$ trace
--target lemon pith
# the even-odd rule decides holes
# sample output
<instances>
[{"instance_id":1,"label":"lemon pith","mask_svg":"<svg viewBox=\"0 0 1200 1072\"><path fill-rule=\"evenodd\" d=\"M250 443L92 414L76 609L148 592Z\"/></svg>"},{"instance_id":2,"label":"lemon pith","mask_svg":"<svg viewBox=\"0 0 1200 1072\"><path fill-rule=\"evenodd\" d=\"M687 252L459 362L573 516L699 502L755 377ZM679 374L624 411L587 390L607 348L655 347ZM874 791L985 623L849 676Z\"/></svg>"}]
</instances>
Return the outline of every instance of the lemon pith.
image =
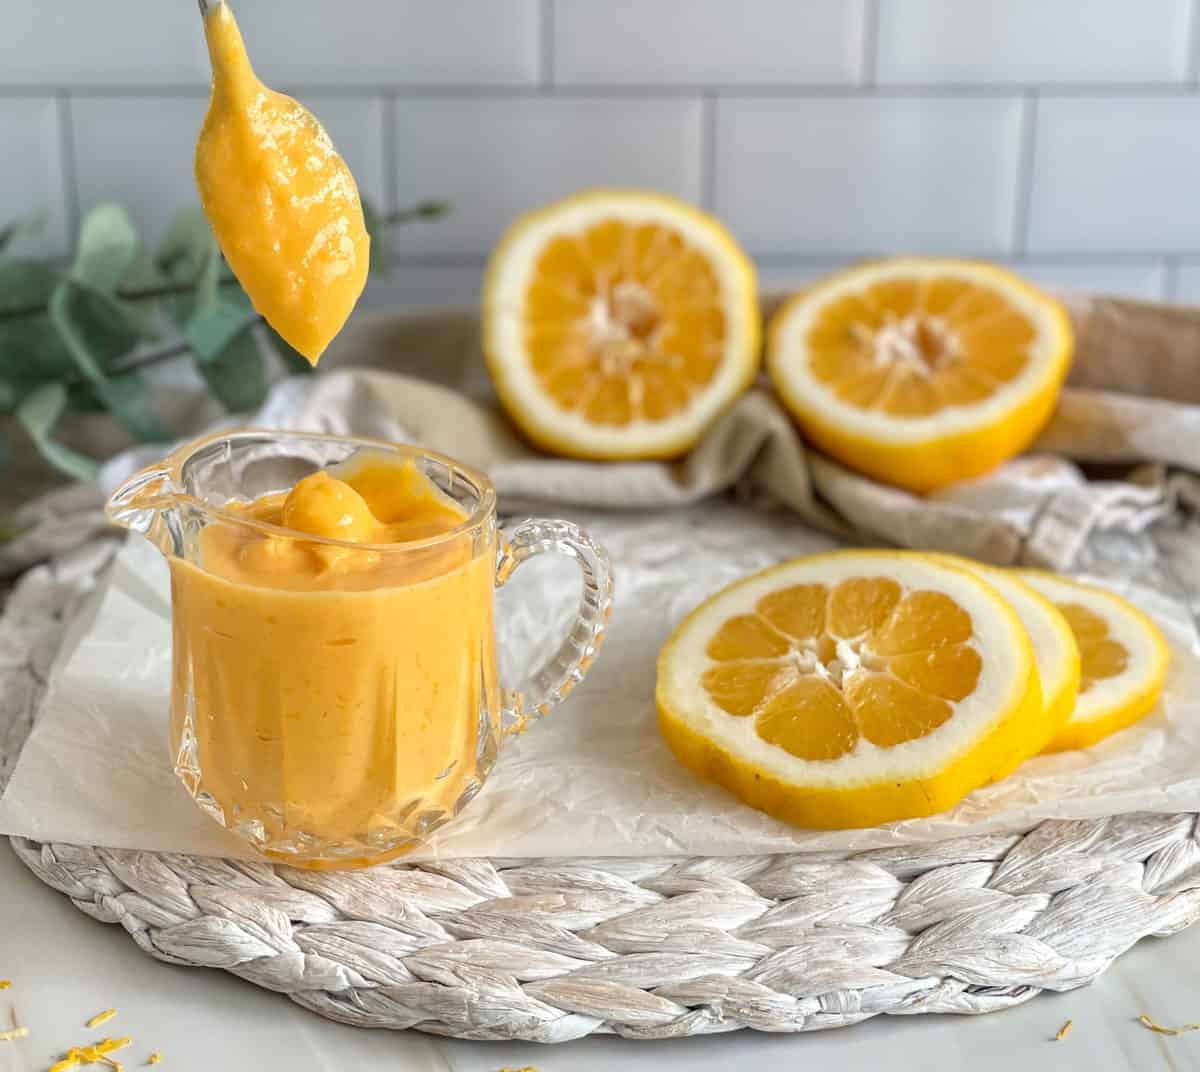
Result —
<instances>
[{"instance_id":1,"label":"lemon pith","mask_svg":"<svg viewBox=\"0 0 1200 1072\"><path fill-rule=\"evenodd\" d=\"M748 388L758 370L761 327L754 268L724 228L712 217L668 195L630 190L591 190L567 198L516 220L492 254L484 280L482 350L502 405L523 434L536 445L565 456L601 460L674 457L692 447L712 422Z\"/></svg>"}]
</instances>

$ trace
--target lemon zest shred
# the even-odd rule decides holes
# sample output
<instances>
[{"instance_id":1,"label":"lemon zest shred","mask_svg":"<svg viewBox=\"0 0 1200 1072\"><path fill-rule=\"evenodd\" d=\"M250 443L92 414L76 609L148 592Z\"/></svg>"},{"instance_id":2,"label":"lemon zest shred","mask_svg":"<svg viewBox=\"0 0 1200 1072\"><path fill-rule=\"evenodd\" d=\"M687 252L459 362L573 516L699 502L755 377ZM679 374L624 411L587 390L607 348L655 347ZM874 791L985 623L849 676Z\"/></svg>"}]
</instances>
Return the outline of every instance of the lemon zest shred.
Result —
<instances>
[{"instance_id":1,"label":"lemon zest shred","mask_svg":"<svg viewBox=\"0 0 1200 1072\"><path fill-rule=\"evenodd\" d=\"M16 1026L11 1029L0 1031L0 1041L10 1041L23 1038L28 1037L30 1033L29 1028L24 1026Z\"/></svg>"},{"instance_id":2,"label":"lemon zest shred","mask_svg":"<svg viewBox=\"0 0 1200 1072\"><path fill-rule=\"evenodd\" d=\"M156 1065L160 1063L162 1058L159 1052L156 1051L151 1053L148 1059L147 1063L151 1065Z\"/></svg>"},{"instance_id":3,"label":"lemon zest shred","mask_svg":"<svg viewBox=\"0 0 1200 1072\"><path fill-rule=\"evenodd\" d=\"M95 1044L81 1047L71 1047L62 1059L52 1065L48 1072L66 1072L83 1064L103 1063L114 1069L123 1071L123 1066L107 1057L110 1053L130 1045L132 1040L128 1036L115 1039L106 1038Z\"/></svg>"},{"instance_id":4,"label":"lemon zest shred","mask_svg":"<svg viewBox=\"0 0 1200 1072\"><path fill-rule=\"evenodd\" d=\"M1068 1019L1060 1028L1054 1037L1054 1041L1061 1041L1065 1039L1072 1029L1073 1024L1073 1020Z\"/></svg>"},{"instance_id":5,"label":"lemon zest shred","mask_svg":"<svg viewBox=\"0 0 1200 1072\"><path fill-rule=\"evenodd\" d=\"M88 1020L85 1025L88 1028L94 1028L106 1022L116 1015L117 1010L114 1008L109 1008L95 1015Z\"/></svg>"},{"instance_id":6,"label":"lemon zest shred","mask_svg":"<svg viewBox=\"0 0 1200 1072\"><path fill-rule=\"evenodd\" d=\"M1147 1014L1143 1013L1136 1019L1146 1028L1156 1033L1175 1037L1191 1031L1200 1030L1200 1023L1187 1023L1177 1028L1161 1025L1152 1020Z\"/></svg>"},{"instance_id":7,"label":"lemon zest shred","mask_svg":"<svg viewBox=\"0 0 1200 1072\"><path fill-rule=\"evenodd\" d=\"M0 980L0 990L4 990L9 989L12 985L12 980L5 978Z\"/></svg>"}]
</instances>

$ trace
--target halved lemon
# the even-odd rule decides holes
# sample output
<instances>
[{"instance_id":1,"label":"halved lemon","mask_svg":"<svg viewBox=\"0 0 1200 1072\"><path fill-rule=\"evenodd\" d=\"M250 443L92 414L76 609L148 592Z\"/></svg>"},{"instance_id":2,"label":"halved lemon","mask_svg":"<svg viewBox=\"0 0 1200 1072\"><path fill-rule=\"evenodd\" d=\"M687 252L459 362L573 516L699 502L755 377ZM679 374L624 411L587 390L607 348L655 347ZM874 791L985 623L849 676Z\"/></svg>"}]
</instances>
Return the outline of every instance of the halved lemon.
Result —
<instances>
[{"instance_id":1,"label":"halved lemon","mask_svg":"<svg viewBox=\"0 0 1200 1072\"><path fill-rule=\"evenodd\" d=\"M1016 612L1032 644L1041 689L1043 708L1040 722L1024 743L1023 754L1014 755L1011 767L998 771L994 778L1005 777L1024 761L1044 751L1072 715L1077 701L1081 674L1079 649L1068 621L1052 602L1022 580L1015 571L998 568L957 556L938 555L953 564L976 573L996 590Z\"/></svg>"},{"instance_id":2,"label":"halved lemon","mask_svg":"<svg viewBox=\"0 0 1200 1072\"><path fill-rule=\"evenodd\" d=\"M758 369L761 325L754 268L727 231L712 217L670 196L640 191L598 190L575 195L516 220L493 253L484 280L482 349L499 397L512 420L534 444L561 455L598 460L673 457L689 449L718 415L749 387Z\"/></svg>"},{"instance_id":3,"label":"halved lemon","mask_svg":"<svg viewBox=\"0 0 1200 1072\"><path fill-rule=\"evenodd\" d=\"M1047 752L1086 747L1134 723L1151 711L1161 694L1169 663L1169 650L1161 631L1145 614L1124 599L1108 591L1043 571L1023 570L1018 574L1022 580L1055 604L1070 625L1080 652L1081 674L1078 699L1072 715L1050 742Z\"/></svg>"},{"instance_id":4,"label":"halved lemon","mask_svg":"<svg viewBox=\"0 0 1200 1072\"><path fill-rule=\"evenodd\" d=\"M808 437L832 456L867 475L903 488L925 491L986 472L1028 446L1051 415L1073 351L1073 333L1064 308L1008 271L982 262L929 258L900 258L861 265L832 276L796 295L775 314L769 328L767 365L776 389Z\"/></svg>"},{"instance_id":5,"label":"halved lemon","mask_svg":"<svg viewBox=\"0 0 1200 1072\"><path fill-rule=\"evenodd\" d=\"M801 558L739 581L710 598L683 620L659 655L656 695L661 733L678 758L697 774L721 784L746 803L792 823L815 828L859 827L943 811L1021 757L1044 716L1033 651L1020 619L993 587L958 566L916 553L851 550Z\"/></svg>"}]
</instances>

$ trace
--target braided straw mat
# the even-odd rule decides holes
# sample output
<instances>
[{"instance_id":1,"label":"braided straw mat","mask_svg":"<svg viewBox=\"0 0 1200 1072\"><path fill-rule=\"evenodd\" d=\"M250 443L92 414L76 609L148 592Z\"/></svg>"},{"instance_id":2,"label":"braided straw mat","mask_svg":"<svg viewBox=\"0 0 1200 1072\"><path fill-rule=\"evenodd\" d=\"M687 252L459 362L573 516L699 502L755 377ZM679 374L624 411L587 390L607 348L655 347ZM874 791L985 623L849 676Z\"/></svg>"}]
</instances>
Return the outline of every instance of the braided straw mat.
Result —
<instances>
[{"instance_id":1,"label":"braided straw mat","mask_svg":"<svg viewBox=\"0 0 1200 1072\"><path fill-rule=\"evenodd\" d=\"M990 835L852 854L806 853L773 856L524 860L477 859L388 865L368 871L320 873L258 863L11 839L17 855L37 876L95 919L122 925L145 952L169 963L223 968L331 1019L355 1025L419 1030L464 1038L561 1042L600 1031L635 1038L668 1038L741 1029L794 1032L845 1026L879 1014L984 1013L1022 1003L1045 989L1066 990L1088 984L1139 938L1173 934L1200 918L1200 848L1196 813L1045 822L1023 835ZM27 731L65 631L118 545L103 538L25 573L0 619L0 754Z\"/></svg>"}]
</instances>

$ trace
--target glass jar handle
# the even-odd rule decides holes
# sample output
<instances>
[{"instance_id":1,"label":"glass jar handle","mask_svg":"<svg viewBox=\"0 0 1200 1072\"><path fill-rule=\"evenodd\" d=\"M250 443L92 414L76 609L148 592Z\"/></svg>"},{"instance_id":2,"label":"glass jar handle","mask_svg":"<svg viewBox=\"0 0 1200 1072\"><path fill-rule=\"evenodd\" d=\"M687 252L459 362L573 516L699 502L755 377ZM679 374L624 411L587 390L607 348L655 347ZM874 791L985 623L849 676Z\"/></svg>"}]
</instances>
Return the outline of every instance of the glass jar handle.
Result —
<instances>
[{"instance_id":1,"label":"glass jar handle","mask_svg":"<svg viewBox=\"0 0 1200 1072\"><path fill-rule=\"evenodd\" d=\"M501 696L502 717L501 732L503 736L519 734L535 719L540 718L561 701L584 678L603 639L611 611L613 586L611 565L607 552L575 525L559 520L530 519L501 534L496 571L496 586L503 586L522 562L545 552L556 552L573 558L579 564L583 580L581 600L575 621L556 653L515 689L503 689Z\"/></svg>"}]
</instances>

